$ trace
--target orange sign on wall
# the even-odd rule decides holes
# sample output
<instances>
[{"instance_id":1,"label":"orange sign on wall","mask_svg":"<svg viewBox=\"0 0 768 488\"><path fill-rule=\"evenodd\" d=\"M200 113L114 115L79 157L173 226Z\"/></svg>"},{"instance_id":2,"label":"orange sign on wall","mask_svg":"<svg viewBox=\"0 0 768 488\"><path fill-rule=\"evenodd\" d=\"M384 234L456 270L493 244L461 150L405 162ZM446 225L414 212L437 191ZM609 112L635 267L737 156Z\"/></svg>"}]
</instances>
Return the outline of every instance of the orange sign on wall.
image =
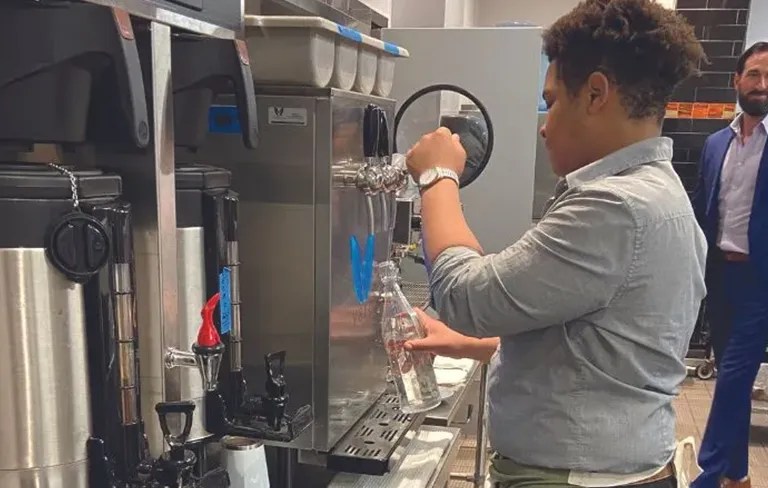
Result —
<instances>
[{"instance_id":1,"label":"orange sign on wall","mask_svg":"<svg viewBox=\"0 0 768 488\"><path fill-rule=\"evenodd\" d=\"M736 104L720 103L698 103L676 102L671 102L667 105L666 112L666 118L695 119L734 119Z\"/></svg>"}]
</instances>

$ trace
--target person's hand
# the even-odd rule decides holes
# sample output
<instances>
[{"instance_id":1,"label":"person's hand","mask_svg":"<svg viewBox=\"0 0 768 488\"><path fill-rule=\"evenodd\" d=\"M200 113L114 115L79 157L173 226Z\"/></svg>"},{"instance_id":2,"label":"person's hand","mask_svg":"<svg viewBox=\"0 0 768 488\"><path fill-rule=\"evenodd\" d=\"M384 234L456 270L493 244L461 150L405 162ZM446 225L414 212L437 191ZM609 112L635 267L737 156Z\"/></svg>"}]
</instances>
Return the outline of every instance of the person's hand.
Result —
<instances>
[{"instance_id":1,"label":"person's hand","mask_svg":"<svg viewBox=\"0 0 768 488\"><path fill-rule=\"evenodd\" d=\"M417 181L422 173L431 168L440 167L452 170L459 176L463 173L467 156L457 134L451 134L449 129L441 126L437 131L424 135L417 144L412 147L406 156L407 167L412 177Z\"/></svg>"},{"instance_id":2,"label":"person's hand","mask_svg":"<svg viewBox=\"0 0 768 488\"><path fill-rule=\"evenodd\" d=\"M408 341L405 345L406 350L413 351L426 351L436 355L458 359L470 357L469 351L473 346L476 339L468 337L454 331L442 322L431 317L419 309L414 309L426 333L426 337L423 339Z\"/></svg>"}]
</instances>

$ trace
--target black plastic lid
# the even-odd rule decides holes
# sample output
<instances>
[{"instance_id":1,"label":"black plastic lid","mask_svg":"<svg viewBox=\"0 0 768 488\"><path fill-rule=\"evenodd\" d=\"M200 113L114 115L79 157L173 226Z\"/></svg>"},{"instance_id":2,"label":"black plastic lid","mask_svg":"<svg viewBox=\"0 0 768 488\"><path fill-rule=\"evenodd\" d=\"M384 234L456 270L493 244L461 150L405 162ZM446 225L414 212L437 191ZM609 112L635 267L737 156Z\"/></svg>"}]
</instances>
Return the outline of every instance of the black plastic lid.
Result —
<instances>
[{"instance_id":1,"label":"black plastic lid","mask_svg":"<svg viewBox=\"0 0 768 488\"><path fill-rule=\"evenodd\" d=\"M227 189L231 187L231 172L225 169L204 165L186 165L176 167L176 190L194 190Z\"/></svg>"},{"instance_id":2,"label":"black plastic lid","mask_svg":"<svg viewBox=\"0 0 768 488\"><path fill-rule=\"evenodd\" d=\"M63 173L42 163L0 162L0 198L29 199L70 199L72 195L70 179ZM76 169L72 167L65 167L77 177L78 191L78 198L82 200L119 197L122 192L121 179L118 175L106 173L97 169Z\"/></svg>"}]
</instances>

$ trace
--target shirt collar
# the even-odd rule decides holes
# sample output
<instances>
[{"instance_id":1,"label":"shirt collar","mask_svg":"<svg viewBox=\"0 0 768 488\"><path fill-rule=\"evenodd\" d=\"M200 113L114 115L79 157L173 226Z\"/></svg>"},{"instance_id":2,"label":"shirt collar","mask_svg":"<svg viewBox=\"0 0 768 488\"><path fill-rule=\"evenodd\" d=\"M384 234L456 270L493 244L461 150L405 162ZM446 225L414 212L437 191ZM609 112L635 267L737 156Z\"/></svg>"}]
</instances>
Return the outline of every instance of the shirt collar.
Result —
<instances>
[{"instance_id":1,"label":"shirt collar","mask_svg":"<svg viewBox=\"0 0 768 488\"><path fill-rule=\"evenodd\" d=\"M738 114L738 116L731 122L730 127L733 132L738 136L741 134L741 120L743 116L743 112ZM768 117L764 117L758 127L762 126L764 131L768 134Z\"/></svg>"},{"instance_id":2,"label":"shirt collar","mask_svg":"<svg viewBox=\"0 0 768 488\"><path fill-rule=\"evenodd\" d=\"M673 143L671 139L666 137L653 137L623 148L607 156L572 172L565 177L567 185L572 188L602 178L615 175L637 166L657 161L671 161L673 154Z\"/></svg>"}]
</instances>

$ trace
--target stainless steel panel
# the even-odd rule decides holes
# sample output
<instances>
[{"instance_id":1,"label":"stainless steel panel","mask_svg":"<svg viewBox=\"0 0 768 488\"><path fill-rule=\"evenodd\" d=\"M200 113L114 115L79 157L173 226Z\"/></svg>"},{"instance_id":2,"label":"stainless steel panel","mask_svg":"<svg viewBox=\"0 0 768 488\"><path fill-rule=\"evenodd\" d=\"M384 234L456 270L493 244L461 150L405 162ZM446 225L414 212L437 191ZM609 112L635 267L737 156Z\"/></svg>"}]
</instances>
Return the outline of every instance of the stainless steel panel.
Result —
<instances>
[{"instance_id":1,"label":"stainless steel panel","mask_svg":"<svg viewBox=\"0 0 768 488\"><path fill-rule=\"evenodd\" d=\"M369 224L364 196L356 189L332 187L334 172L363 158L362 127L363 112L368 103L376 103L386 110L391 124L394 120L394 101L327 89L260 87L257 96L261 139L259 149L247 151L237 137L210 135L212 144L200 150L190 161L215 161L233 171L233 189L240 194L239 227L241 316L243 341L242 358L247 378L254 385L263 385L263 354L280 350L287 350L287 378L292 407L312 403L315 419L313 426L292 446L304 449L329 451L385 390L386 357L379 338L378 307L373 303L357 304L351 279L349 239L354 235L364 244ZM268 111L274 107L306 109L307 125L270 125ZM388 259L390 231L377 233L376 261ZM374 213L381 219L383 212L378 202Z\"/></svg>"},{"instance_id":2,"label":"stainless steel panel","mask_svg":"<svg viewBox=\"0 0 768 488\"><path fill-rule=\"evenodd\" d=\"M22 478L27 479L35 474L13 474L8 471L44 468L77 463L86 459L86 443L89 437L91 419L82 288L68 281L49 265L43 249L0 249L0 330L0 357L4 358L0 368L0 440L0 481L0 486L39 486L19 483ZM84 485L73 484L66 486L79 487Z\"/></svg>"},{"instance_id":3,"label":"stainless steel panel","mask_svg":"<svg viewBox=\"0 0 768 488\"><path fill-rule=\"evenodd\" d=\"M223 39L234 39L243 31L242 14L239 22L220 26L204 20L196 19L184 14L153 4L146 0L85 0L86 2L124 10L130 14L188 31ZM241 3L241 15L242 13L242 1Z\"/></svg>"},{"instance_id":4,"label":"stainless steel panel","mask_svg":"<svg viewBox=\"0 0 768 488\"><path fill-rule=\"evenodd\" d=\"M151 23L151 76L153 129L151 149L140 154L109 151L105 148L91 148L77 152L77 163L82 166L97 166L118 171L123 180L123 195L132 205L134 232L136 318L138 322L142 411L151 454L156 457L164 450L164 442L154 408L157 402L180 400L180 369L166 370L163 360L165 350L170 347L179 347L177 276L175 186L175 155L173 135L173 114L171 74L171 31L168 26L157 23ZM115 5L117 0L98 0L102 4Z\"/></svg>"},{"instance_id":5,"label":"stainless steel panel","mask_svg":"<svg viewBox=\"0 0 768 488\"><path fill-rule=\"evenodd\" d=\"M17 471L6 471L0 470L0 487L5 488L94 488L96 487L88 487L88 465L87 461L79 461L81 462L56 466L52 466L41 469Z\"/></svg>"},{"instance_id":6,"label":"stainless steel panel","mask_svg":"<svg viewBox=\"0 0 768 488\"><path fill-rule=\"evenodd\" d=\"M181 340L180 346L181 350L191 350L191 346L196 340L201 321L200 313L207 300L205 282L204 237L202 227L177 229L178 270L179 286L178 322ZM203 426L204 415L203 400L205 395L201 376L197 368L186 368L178 368L180 375L180 397L196 403L193 427L190 436L191 441L209 436Z\"/></svg>"}]
</instances>

